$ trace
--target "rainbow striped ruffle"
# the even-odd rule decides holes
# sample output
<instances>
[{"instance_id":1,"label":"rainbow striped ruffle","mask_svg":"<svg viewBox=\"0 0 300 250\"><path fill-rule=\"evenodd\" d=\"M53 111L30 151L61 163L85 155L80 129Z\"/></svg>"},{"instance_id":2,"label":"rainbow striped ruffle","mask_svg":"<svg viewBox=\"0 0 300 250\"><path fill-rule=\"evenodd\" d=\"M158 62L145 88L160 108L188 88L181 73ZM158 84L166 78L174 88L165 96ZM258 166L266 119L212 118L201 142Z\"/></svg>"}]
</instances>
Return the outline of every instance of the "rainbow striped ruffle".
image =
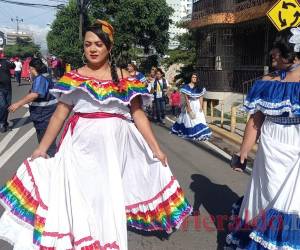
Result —
<instances>
[{"instance_id":1,"label":"rainbow striped ruffle","mask_svg":"<svg viewBox=\"0 0 300 250\"><path fill-rule=\"evenodd\" d=\"M42 202L39 197L38 191L33 178L29 165L26 160L23 165L19 169L17 173L11 180L7 182L5 186L1 188L0 193L0 201L13 216L18 220L25 223L33 228L33 243L39 246L41 241L42 234L44 230L45 222L45 218L37 214L37 210L44 211L48 209ZM25 188L24 183L27 183Z\"/></svg>"},{"instance_id":2,"label":"rainbow striped ruffle","mask_svg":"<svg viewBox=\"0 0 300 250\"><path fill-rule=\"evenodd\" d=\"M170 234L174 228L179 228L181 224L187 216L189 216L192 210L192 208L184 196L183 192L178 183L176 179L173 177L169 184L158 194L153 198L151 200L132 205L126 207L127 221L129 226L140 230L149 231L165 231Z\"/></svg>"},{"instance_id":3,"label":"rainbow striped ruffle","mask_svg":"<svg viewBox=\"0 0 300 250\"><path fill-rule=\"evenodd\" d=\"M90 236L81 239L75 240L74 236L71 232L62 234L58 233L47 232L44 230L46 219L42 216L40 214L46 215L48 208L41 199L28 161L25 161L23 165L18 170L16 175L1 188L0 193L0 201L9 213L7 214L10 216L18 223L31 228L33 232L33 244L37 246L41 250L57 250L57 248L53 246L43 246L41 243L42 237L46 237L55 238L60 240L66 237L78 247L83 244L84 246L80 247L81 250L110 249L119 249L117 242L102 244L97 240L95 240ZM55 243L55 240L50 240L51 244ZM85 243L88 242L93 242L87 246Z\"/></svg>"},{"instance_id":4,"label":"rainbow striped ruffle","mask_svg":"<svg viewBox=\"0 0 300 250\"><path fill-rule=\"evenodd\" d=\"M72 71L64 75L55 85L53 89L51 89L51 93L57 97L59 97L60 93L68 94L72 92L77 89L80 89L88 93L93 99L97 101L101 104L105 104L113 100L125 105L129 105L131 100L136 96L141 95L143 98L144 105L151 101L151 96L148 91L144 84L138 80L134 78L121 79L119 84L114 83L112 80L102 81L89 77L85 77L80 75L74 71Z\"/></svg>"},{"instance_id":5,"label":"rainbow striped ruffle","mask_svg":"<svg viewBox=\"0 0 300 250\"><path fill-rule=\"evenodd\" d=\"M0 200L12 218L31 228L33 232L33 242L40 250L56 250L52 244L58 240L64 240L70 244L75 244L77 247L85 243L85 246L80 247L81 250L104 249L119 249L117 242L102 244L89 236L81 239L75 239L74 235L70 231L69 233L49 232L45 231L45 226L48 208L42 200L28 161L25 161L23 165L18 169L17 173L0 191ZM168 185L152 199L135 204L126 206L126 210L128 225L137 229L147 231L164 231L171 233L174 228L178 228L187 216L191 213L192 209L184 196L183 192L176 179L173 176ZM48 246L44 246L41 242L47 242ZM86 246L86 242L91 243L91 245Z\"/></svg>"}]
</instances>

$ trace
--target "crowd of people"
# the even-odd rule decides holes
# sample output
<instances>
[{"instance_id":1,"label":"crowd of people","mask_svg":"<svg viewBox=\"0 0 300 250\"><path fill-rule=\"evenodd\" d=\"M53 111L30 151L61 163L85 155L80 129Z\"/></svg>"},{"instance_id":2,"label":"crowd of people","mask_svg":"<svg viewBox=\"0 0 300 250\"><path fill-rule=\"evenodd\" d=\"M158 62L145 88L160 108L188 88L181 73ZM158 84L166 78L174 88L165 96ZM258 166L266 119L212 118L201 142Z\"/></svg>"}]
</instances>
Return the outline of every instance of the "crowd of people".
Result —
<instances>
[{"instance_id":1,"label":"crowd of people","mask_svg":"<svg viewBox=\"0 0 300 250\"><path fill-rule=\"evenodd\" d=\"M44 62L37 57L28 62L33 81L31 92L10 106L11 86L0 79L0 105L6 105L6 110L12 112L30 102L30 115L37 133L39 144L32 154L18 169L16 174L0 191L0 199L6 210L0 220L0 237L13 243L16 249L115 249L128 250L127 226L144 231L163 231L170 233L179 227L186 217L192 213L192 207L186 199L178 182L170 170L167 157L158 143L143 109L150 109L153 121L165 124L166 104L170 104L176 121L170 129L173 134L192 140L208 140L212 133L206 123L203 111L203 97L206 91L196 73L192 73L190 82L183 85L179 91L170 87L161 68L153 68L146 78L133 63L128 64L127 71L116 67L111 54L114 42L114 28L104 20L96 20L94 24L86 28L83 41L85 65L65 74L54 84L50 77L45 76L48 70ZM300 161L300 84L300 28L291 29L293 35L285 32L278 35L271 52L273 67L278 70L255 82L245 101L244 109L251 114L238 156L239 160L235 170L244 163L251 148L259 140L259 145L250 181L245 194L233 207L237 217L232 217L231 232L227 237L227 243L242 249L300 249L298 188L300 181L299 167ZM6 73L16 68L16 64L0 57L0 71ZM7 113L2 112L0 126L7 127ZM55 142L64 125L62 136L56 151ZM72 112L70 119L64 123Z\"/></svg>"},{"instance_id":2,"label":"crowd of people","mask_svg":"<svg viewBox=\"0 0 300 250\"><path fill-rule=\"evenodd\" d=\"M179 92L176 86L171 86L164 76L164 71L160 68L152 67L148 77L146 77L140 72L138 72L136 65L132 63L130 63L127 68L130 76L134 77L144 83L152 97L152 103L146 109L153 121L165 125L166 109L166 105L171 106L172 114L177 120L171 129L172 133L187 139L197 140L201 140L201 141L210 139L212 133L207 125L203 109L203 97L206 91L204 87L201 85L197 75L195 72L191 77L191 82L183 85Z\"/></svg>"}]
</instances>

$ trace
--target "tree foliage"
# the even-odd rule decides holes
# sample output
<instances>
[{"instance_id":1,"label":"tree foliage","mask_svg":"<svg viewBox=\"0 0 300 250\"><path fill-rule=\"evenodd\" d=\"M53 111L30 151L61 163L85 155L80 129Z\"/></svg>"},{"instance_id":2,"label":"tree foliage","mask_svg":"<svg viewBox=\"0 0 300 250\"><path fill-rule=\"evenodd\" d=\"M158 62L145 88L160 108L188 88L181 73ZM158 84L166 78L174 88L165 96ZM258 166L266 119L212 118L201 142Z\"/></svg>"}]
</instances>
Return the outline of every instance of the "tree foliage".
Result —
<instances>
[{"instance_id":1,"label":"tree foliage","mask_svg":"<svg viewBox=\"0 0 300 250\"><path fill-rule=\"evenodd\" d=\"M100 19L108 21L113 25L116 31L113 51L117 58L126 57L135 60L136 53L132 53L133 48L140 48L147 53L150 49L154 49L158 54L163 54L167 51L169 37L168 32L169 24L171 23L170 16L172 13L172 8L168 7L165 1L155 0L100 0L91 0L86 23L90 23L96 19ZM49 52L62 58L64 61L72 64L72 66L77 67L82 64L82 45L78 38L79 36L79 12L75 0L70 0L69 4L62 9L57 13L56 18L52 25L47 37Z\"/></svg>"},{"instance_id":2,"label":"tree foliage","mask_svg":"<svg viewBox=\"0 0 300 250\"><path fill-rule=\"evenodd\" d=\"M39 53L40 49L39 45L37 45L30 40L32 39L27 39L17 38L16 44L14 45L7 45L5 48L5 53L7 57L12 57L17 56L23 59L27 57L31 57L37 53Z\"/></svg>"},{"instance_id":3,"label":"tree foliage","mask_svg":"<svg viewBox=\"0 0 300 250\"><path fill-rule=\"evenodd\" d=\"M47 36L47 41L49 52L63 59L66 63L70 63L73 67L79 67L82 63L82 44L79 40L79 14L77 6L75 0L71 0L68 5L63 8L58 12L54 21L51 26L51 30Z\"/></svg>"},{"instance_id":4,"label":"tree foliage","mask_svg":"<svg viewBox=\"0 0 300 250\"><path fill-rule=\"evenodd\" d=\"M118 55L123 50L128 50L133 47L142 47L147 54L151 48L155 49L158 54L163 54L167 51L169 38L168 31L170 22L171 24L170 16L173 11L166 3L166 1L156 0L105 0L101 1L97 0L91 0L91 7L90 9L92 17L106 20L113 24L116 31L115 42L115 51Z\"/></svg>"},{"instance_id":5,"label":"tree foliage","mask_svg":"<svg viewBox=\"0 0 300 250\"><path fill-rule=\"evenodd\" d=\"M183 65L180 70L178 75L176 75L175 79L181 79L185 82L191 81L190 80L191 75L194 71L194 69L196 62L196 50L197 46L196 41L196 33L189 31L177 37L178 40L180 44L179 44L178 48L173 50L169 50L167 54L169 56L164 59L162 63L167 67L169 67L173 64L183 64Z\"/></svg>"}]
</instances>

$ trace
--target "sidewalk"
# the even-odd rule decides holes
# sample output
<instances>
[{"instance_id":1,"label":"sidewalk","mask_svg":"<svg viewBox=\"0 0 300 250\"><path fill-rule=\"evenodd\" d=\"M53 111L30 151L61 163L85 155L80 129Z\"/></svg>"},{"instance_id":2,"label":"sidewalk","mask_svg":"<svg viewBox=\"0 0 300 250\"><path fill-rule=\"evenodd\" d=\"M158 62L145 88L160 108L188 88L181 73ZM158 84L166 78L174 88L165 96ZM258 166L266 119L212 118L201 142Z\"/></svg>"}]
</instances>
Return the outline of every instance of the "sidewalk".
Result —
<instances>
[{"instance_id":1,"label":"sidewalk","mask_svg":"<svg viewBox=\"0 0 300 250\"><path fill-rule=\"evenodd\" d=\"M213 134L212 138L208 141L229 155L231 155L238 152L242 143L245 125L246 124L237 124L237 133L231 133L230 130L230 125L228 125L224 124L223 128L217 123L211 124L210 121L209 117L207 117L207 121L213 133ZM257 148L257 145L255 145L252 150L249 154L248 159L249 164L247 164L251 167L253 163L255 156ZM168 119L165 120L169 120L173 122L166 122L166 126L169 130L175 120L177 119L173 116L171 115L167 115Z\"/></svg>"}]
</instances>

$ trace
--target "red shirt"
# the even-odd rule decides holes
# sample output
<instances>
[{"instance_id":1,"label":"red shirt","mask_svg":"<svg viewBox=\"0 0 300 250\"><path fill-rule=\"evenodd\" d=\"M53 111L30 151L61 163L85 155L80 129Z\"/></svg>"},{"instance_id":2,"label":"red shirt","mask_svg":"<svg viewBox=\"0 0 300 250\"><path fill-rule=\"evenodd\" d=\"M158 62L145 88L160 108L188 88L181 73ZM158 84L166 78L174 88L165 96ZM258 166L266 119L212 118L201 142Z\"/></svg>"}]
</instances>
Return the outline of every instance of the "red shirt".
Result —
<instances>
[{"instance_id":1,"label":"red shirt","mask_svg":"<svg viewBox=\"0 0 300 250\"><path fill-rule=\"evenodd\" d=\"M176 93L172 93L171 96L171 105L174 106L180 106L181 102L181 97L179 92L174 92Z\"/></svg>"}]
</instances>

